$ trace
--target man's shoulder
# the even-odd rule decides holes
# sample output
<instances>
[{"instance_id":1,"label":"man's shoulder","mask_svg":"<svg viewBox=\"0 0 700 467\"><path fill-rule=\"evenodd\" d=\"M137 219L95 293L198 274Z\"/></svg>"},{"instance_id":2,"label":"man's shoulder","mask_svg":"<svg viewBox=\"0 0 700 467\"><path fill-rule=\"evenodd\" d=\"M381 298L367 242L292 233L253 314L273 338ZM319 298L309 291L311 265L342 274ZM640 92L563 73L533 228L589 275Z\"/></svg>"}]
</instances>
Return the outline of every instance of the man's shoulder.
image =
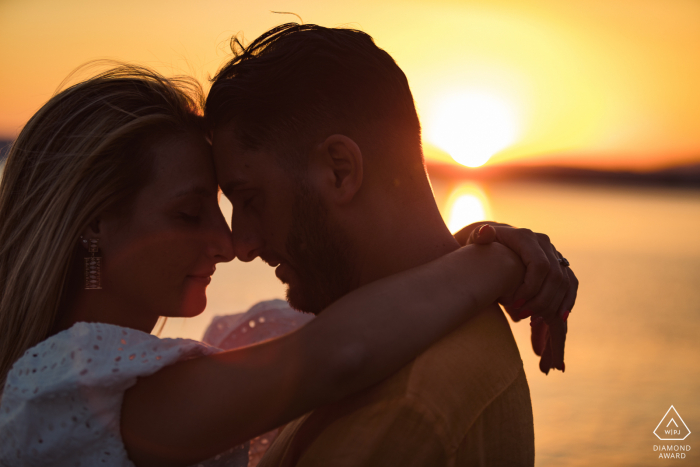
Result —
<instances>
[{"instance_id":1,"label":"man's shoulder","mask_svg":"<svg viewBox=\"0 0 700 467\"><path fill-rule=\"evenodd\" d=\"M413 361L398 372L381 383L329 406L324 412L329 420L367 407L398 406L411 406L448 426L462 425L476 418L483 409L502 392L512 384L523 371L522 361L508 322L500 308L494 304L433 345Z\"/></svg>"},{"instance_id":2,"label":"man's shoulder","mask_svg":"<svg viewBox=\"0 0 700 467\"><path fill-rule=\"evenodd\" d=\"M507 320L498 306L494 305L471 320L429 348L413 362L405 376L403 397L423 406L452 430L460 431L468 428L485 408L514 382L523 371L522 361Z\"/></svg>"},{"instance_id":3,"label":"man's shoulder","mask_svg":"<svg viewBox=\"0 0 700 467\"><path fill-rule=\"evenodd\" d=\"M476 390L489 392L511 383L517 376L522 368L522 361L508 322L500 308L494 304L432 346L411 363L405 384L406 397L425 399L430 399L439 394L443 396L446 390L456 390L461 392L460 399L465 400L464 391L472 392Z\"/></svg>"},{"instance_id":4,"label":"man's shoulder","mask_svg":"<svg viewBox=\"0 0 700 467\"><path fill-rule=\"evenodd\" d=\"M508 322L498 305L494 304L433 345L406 367L380 384L338 403L336 407L323 414L318 415L325 425L332 423L339 426L339 434L352 426L391 424L393 416L401 418L403 423L410 420L429 425L448 453L454 451L475 422L499 396L513 388L522 396L518 400L530 400L528 385L517 385L518 380L525 378L522 360ZM509 412L522 410L531 411L530 407L510 407Z\"/></svg>"}]
</instances>

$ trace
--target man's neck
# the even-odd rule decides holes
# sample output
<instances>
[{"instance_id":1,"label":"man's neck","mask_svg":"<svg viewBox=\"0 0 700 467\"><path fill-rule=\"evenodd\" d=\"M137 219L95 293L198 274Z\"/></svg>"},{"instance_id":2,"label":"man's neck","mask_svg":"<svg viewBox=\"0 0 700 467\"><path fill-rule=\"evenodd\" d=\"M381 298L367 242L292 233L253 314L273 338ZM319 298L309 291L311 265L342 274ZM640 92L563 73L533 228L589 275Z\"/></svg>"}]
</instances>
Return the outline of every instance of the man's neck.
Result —
<instances>
[{"instance_id":1,"label":"man's neck","mask_svg":"<svg viewBox=\"0 0 700 467\"><path fill-rule=\"evenodd\" d=\"M431 206L420 216L395 215L379 221L381 225L374 225L374 232L371 236L371 241L360 242L362 246L360 255L362 259L359 270L359 286L363 285L377 280L430 262L459 248L459 244L449 231L436 207Z\"/></svg>"}]
</instances>

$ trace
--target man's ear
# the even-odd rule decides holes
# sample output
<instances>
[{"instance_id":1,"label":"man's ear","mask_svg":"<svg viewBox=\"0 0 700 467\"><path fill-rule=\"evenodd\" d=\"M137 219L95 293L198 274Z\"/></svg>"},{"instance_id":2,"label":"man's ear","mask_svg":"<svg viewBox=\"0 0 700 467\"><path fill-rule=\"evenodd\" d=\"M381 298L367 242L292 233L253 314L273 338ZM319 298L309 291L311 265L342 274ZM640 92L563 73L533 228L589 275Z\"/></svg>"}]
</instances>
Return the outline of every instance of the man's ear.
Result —
<instances>
[{"instance_id":1,"label":"man's ear","mask_svg":"<svg viewBox=\"0 0 700 467\"><path fill-rule=\"evenodd\" d=\"M321 161L327 175L324 179L324 189L332 191L337 202L344 203L351 201L362 185L363 181L363 155L358 145L349 137L339 134L335 134L328 137L318 148Z\"/></svg>"}]
</instances>

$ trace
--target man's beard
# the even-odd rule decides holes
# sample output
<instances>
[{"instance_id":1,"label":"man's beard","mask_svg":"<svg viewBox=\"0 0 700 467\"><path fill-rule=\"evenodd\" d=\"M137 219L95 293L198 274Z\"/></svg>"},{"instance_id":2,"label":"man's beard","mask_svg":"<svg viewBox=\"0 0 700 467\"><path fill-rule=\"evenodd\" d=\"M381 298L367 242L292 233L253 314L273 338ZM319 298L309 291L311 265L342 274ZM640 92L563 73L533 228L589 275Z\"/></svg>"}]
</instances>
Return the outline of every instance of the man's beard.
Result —
<instances>
[{"instance_id":1,"label":"man's beard","mask_svg":"<svg viewBox=\"0 0 700 467\"><path fill-rule=\"evenodd\" d=\"M286 250L297 278L287 288L287 300L292 307L300 311L318 314L332 303L355 288L358 281L353 265L350 260L350 244L344 232L330 221L328 211L317 194L312 192L306 184L301 182L295 198L292 226L286 242Z\"/></svg>"}]
</instances>

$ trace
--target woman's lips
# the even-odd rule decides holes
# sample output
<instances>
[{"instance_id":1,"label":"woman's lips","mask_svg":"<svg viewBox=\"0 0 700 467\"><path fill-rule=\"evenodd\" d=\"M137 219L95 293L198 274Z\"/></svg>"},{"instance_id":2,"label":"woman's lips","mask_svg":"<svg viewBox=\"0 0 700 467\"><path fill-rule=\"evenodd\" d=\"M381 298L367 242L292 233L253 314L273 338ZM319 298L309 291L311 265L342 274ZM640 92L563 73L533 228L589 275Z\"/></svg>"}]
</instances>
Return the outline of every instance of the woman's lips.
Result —
<instances>
[{"instance_id":1,"label":"woman's lips","mask_svg":"<svg viewBox=\"0 0 700 467\"><path fill-rule=\"evenodd\" d=\"M214 266L213 268L204 272L192 274L187 276L187 278L195 282L205 285L209 285L211 281L211 277L215 272L216 268Z\"/></svg>"},{"instance_id":2,"label":"woman's lips","mask_svg":"<svg viewBox=\"0 0 700 467\"><path fill-rule=\"evenodd\" d=\"M209 285L211 281L211 276L200 276L190 275L186 277L191 281L205 285Z\"/></svg>"}]
</instances>

